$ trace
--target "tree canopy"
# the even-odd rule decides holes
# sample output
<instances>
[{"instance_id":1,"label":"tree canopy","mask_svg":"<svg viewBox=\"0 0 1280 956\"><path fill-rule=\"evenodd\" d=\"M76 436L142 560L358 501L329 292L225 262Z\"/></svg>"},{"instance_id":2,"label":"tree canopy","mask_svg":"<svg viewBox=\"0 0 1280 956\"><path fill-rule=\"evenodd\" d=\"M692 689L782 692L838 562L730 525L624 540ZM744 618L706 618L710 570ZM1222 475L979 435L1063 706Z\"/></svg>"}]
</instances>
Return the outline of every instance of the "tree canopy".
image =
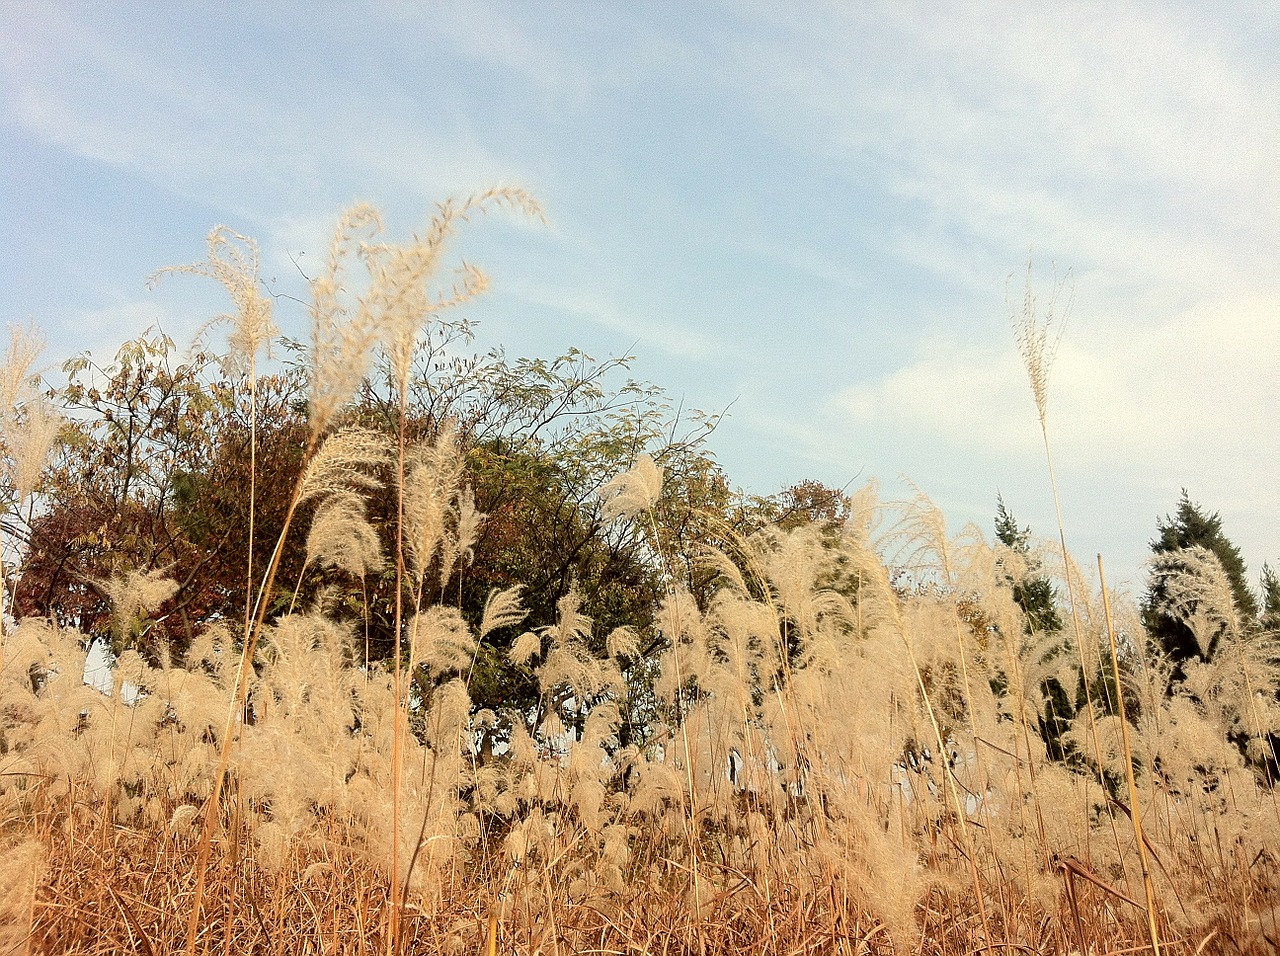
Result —
<instances>
[{"instance_id":1,"label":"tree canopy","mask_svg":"<svg viewBox=\"0 0 1280 956\"><path fill-rule=\"evenodd\" d=\"M1057 608L1055 588L1049 578L1039 572L1038 564L1031 555L1029 526L1021 527L1006 506L1002 496L997 495L997 510L995 522L995 534L998 541L1023 559L1026 566L1018 576L1009 578L1015 602L1025 615L1027 630L1035 632L1056 632L1062 629L1062 622Z\"/></svg>"},{"instance_id":2,"label":"tree canopy","mask_svg":"<svg viewBox=\"0 0 1280 956\"><path fill-rule=\"evenodd\" d=\"M69 420L31 525L13 602L17 616L41 616L155 655L161 645L179 652L205 623L242 620L254 581L248 577L251 466L257 470L252 567L266 568L304 463L308 432L308 368L297 362L249 381L205 349L182 355L171 339L153 331L121 348L112 362L98 364L83 355L66 364L66 383L50 394ZM418 346L406 418L409 443L429 445L449 428L457 443L479 524L468 562L439 581L430 599L453 604L476 625L493 590L521 585L526 629L553 625L561 599L576 591L597 641L624 623L652 645L654 613L673 575L693 591L710 583L698 551L733 521L729 482L705 445L716 417L675 413L659 389L624 377L629 359L598 361L576 350L556 359L510 361L501 353L447 360L445 351L469 340L468 326L440 326ZM394 572L379 561L357 576L342 562L309 561L306 534L285 540L271 614L322 600L337 615L360 624L368 654L382 660L392 653ZM654 456L668 475L651 523L615 522L602 515L599 491L645 452ZM505 650L521 631L513 625L491 633L476 662L471 692L478 705L497 708L527 698L532 677L510 663ZM111 582L133 573L165 573L178 587L139 627L121 631L112 625ZM398 419L384 371L373 371L340 416L341 425L368 428L393 442ZM390 474L383 470L362 506L380 554L393 554L396 500Z\"/></svg>"},{"instance_id":3,"label":"tree canopy","mask_svg":"<svg viewBox=\"0 0 1280 956\"><path fill-rule=\"evenodd\" d=\"M1154 558L1175 556L1175 563L1154 561L1142 607L1142 619L1150 637L1168 657L1173 666L1173 681L1182 679L1185 663L1194 660L1211 660L1217 645L1217 634L1197 635L1188 619L1196 612L1197 601L1183 601L1177 610L1172 606L1179 603L1171 592L1171 585L1177 577L1176 556L1198 548L1213 556L1221 567L1230 593L1226 597L1242 625L1248 627L1256 625L1259 607L1247 583L1245 564L1239 550L1224 534L1221 517L1217 512L1209 513L1183 489L1175 513L1157 521L1157 537L1149 542Z\"/></svg>"}]
</instances>

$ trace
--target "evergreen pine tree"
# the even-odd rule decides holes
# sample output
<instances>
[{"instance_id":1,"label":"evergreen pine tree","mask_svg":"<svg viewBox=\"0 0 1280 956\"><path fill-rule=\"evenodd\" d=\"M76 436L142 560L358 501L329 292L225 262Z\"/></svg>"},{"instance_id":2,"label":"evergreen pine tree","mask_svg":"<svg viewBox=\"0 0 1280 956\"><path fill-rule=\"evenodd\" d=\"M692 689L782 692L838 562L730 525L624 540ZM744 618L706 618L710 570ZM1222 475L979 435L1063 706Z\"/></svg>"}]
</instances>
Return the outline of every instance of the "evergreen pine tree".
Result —
<instances>
[{"instance_id":1,"label":"evergreen pine tree","mask_svg":"<svg viewBox=\"0 0 1280 956\"><path fill-rule=\"evenodd\" d=\"M1037 569L1030 560L1030 526L1019 528L1017 522L1005 505L1002 496L998 495L995 529L997 539L1007 547L1028 559L1027 574L1020 580L1010 579L1014 600L1026 616L1026 627L1028 632L1055 632L1062 629L1062 622L1057 610L1055 589L1047 577L1035 573Z\"/></svg>"},{"instance_id":2,"label":"evergreen pine tree","mask_svg":"<svg viewBox=\"0 0 1280 956\"><path fill-rule=\"evenodd\" d=\"M1007 574L1015 602L1025 615L1025 631L1029 634L1055 633L1062 630L1062 621L1056 605L1056 591L1048 577L1038 573L1039 567L1030 555L1030 526L1020 527L998 493L995 531L998 541L1025 559L1025 572L1019 579ZM1062 737L1069 727L1076 710L1069 695L1056 679L1048 679L1041 688L1045 701L1044 713L1038 717L1039 729L1050 760L1065 760L1069 757Z\"/></svg>"},{"instance_id":3,"label":"evergreen pine tree","mask_svg":"<svg viewBox=\"0 0 1280 956\"><path fill-rule=\"evenodd\" d=\"M1260 580L1260 586L1262 597L1262 607L1259 620L1263 630L1271 632L1280 632L1280 577L1269 564L1263 564Z\"/></svg>"},{"instance_id":4,"label":"evergreen pine tree","mask_svg":"<svg viewBox=\"0 0 1280 956\"><path fill-rule=\"evenodd\" d=\"M1246 583L1246 569L1240 550L1223 534L1221 518L1218 513L1206 514L1199 504L1192 501L1184 488L1175 513L1157 521L1158 537L1149 543L1153 554L1160 555L1195 546L1203 547L1217 556L1230 583L1236 611L1247 627L1258 620L1258 603ZM1152 573L1142 607L1143 622L1149 634L1169 657L1174 666L1173 681L1181 680L1184 675L1183 664L1195 658L1212 658L1215 644L1210 644L1207 655L1202 653L1192 630L1184 620L1167 612L1167 587L1164 575Z\"/></svg>"}]
</instances>

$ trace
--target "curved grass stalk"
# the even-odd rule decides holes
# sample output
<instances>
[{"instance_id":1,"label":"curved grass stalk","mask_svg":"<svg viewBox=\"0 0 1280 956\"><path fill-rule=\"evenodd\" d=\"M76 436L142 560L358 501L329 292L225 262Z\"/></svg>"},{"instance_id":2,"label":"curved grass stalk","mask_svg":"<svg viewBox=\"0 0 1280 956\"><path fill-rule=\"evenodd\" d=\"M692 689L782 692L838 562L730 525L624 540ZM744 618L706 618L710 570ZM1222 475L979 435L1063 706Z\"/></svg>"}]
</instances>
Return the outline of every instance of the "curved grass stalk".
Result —
<instances>
[{"instance_id":1,"label":"curved grass stalk","mask_svg":"<svg viewBox=\"0 0 1280 956\"><path fill-rule=\"evenodd\" d=\"M230 702L221 740L218 765L204 813L197 854L196 881L189 917L185 953L194 956L212 841L221 795L228 769L237 716L243 712L254 653L263 627L271 593L289 531L302 498L303 480L299 478L262 585L256 596L252 628L246 632L236 677L235 688ZM304 461L312 457L315 448L309 446Z\"/></svg>"}]
</instances>

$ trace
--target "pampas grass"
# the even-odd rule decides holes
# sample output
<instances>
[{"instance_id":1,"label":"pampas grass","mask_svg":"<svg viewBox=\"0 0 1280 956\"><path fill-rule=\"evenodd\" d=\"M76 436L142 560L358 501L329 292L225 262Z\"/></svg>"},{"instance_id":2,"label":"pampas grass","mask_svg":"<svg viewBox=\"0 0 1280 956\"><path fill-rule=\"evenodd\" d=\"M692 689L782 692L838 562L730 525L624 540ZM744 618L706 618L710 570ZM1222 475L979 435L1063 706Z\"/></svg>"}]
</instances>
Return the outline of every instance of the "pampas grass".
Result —
<instances>
[{"instance_id":1,"label":"pampas grass","mask_svg":"<svg viewBox=\"0 0 1280 956\"><path fill-rule=\"evenodd\" d=\"M1058 581L1072 594L1074 659L1061 635L1029 632L1010 588L1032 570L972 528L955 535L919 489L907 503L884 502L873 484L857 492L844 527L717 529L726 547L700 556L713 585L703 600L678 585L660 545L664 470L646 455L599 491L600 519L635 532L667 582L649 647L631 625L601 631L575 591L559 601L555 621L517 636L506 656L535 689L528 705L482 710L472 700L472 673L494 632L522 625L526 615L519 586L493 590L475 621L449 602L485 520L468 488L462 436L447 426L419 445L343 424L342 408L379 347L406 389L405 351L432 315L480 289L475 269L438 285L444 243L470 214L500 203L538 212L514 190L441 206L424 236L402 246L374 243L377 214L359 207L342 219L330 264L313 285L312 433L281 537L308 515L307 560L361 580L396 562L395 657L381 663L357 652L356 622L334 618L321 603L269 617L281 545L259 581L248 621L205 624L182 656L124 651L101 688L83 682L88 636L30 619L5 636L0 688L0 941L20 952L611 953L911 954L1270 951L1280 897L1280 813L1259 763L1280 724L1275 646L1221 603L1222 569L1200 552L1162 557L1171 614L1182 614L1214 650L1166 694L1168 665L1142 635L1136 609L1074 570L1060 528ZM1081 710L1067 734L1070 759L1051 759L1038 725L1050 679L1072 692L1097 680L1104 645L1117 707ZM242 316L255 316L256 248L219 231L202 272L226 284ZM105 584L120 634L139 629L171 585L138 571ZM1022 344L1042 428L1055 333L1029 303ZM396 554L385 553L369 520L371 495L396 493Z\"/></svg>"},{"instance_id":2,"label":"pampas grass","mask_svg":"<svg viewBox=\"0 0 1280 956\"><path fill-rule=\"evenodd\" d=\"M15 327L9 329L9 342L0 366L0 475L11 495L6 506L19 516L35 491L59 432L61 420L37 386L33 365L45 347L44 338L35 327ZM10 597L7 572L4 565L6 522L0 521L0 666L4 660L4 638L8 627L4 620Z\"/></svg>"},{"instance_id":3,"label":"pampas grass","mask_svg":"<svg viewBox=\"0 0 1280 956\"><path fill-rule=\"evenodd\" d=\"M795 576L819 578L826 550L802 531L753 539L768 594L727 583L705 613L674 593L662 618L673 640L660 656L665 711L646 742L619 749L617 700L628 690L615 664L586 649L592 623L568 600L556 625L518 640L512 654L532 668L543 696L538 714L514 724L504 750L482 761L477 740L494 716L470 707L465 680L479 634L447 606L429 606L416 620L407 668L431 675L431 695L411 702L401 731L393 674L358 661L349 630L314 612L284 618L262 631L249 693L255 721L240 725L210 864L201 946L383 949L398 888L405 947L477 949L495 915L499 945L517 951L592 948L637 952L655 944L653 925L676 950L785 952L797 946L864 952L957 953L995 944L1051 952L1080 948L1075 920L1097 952L1123 948L1148 935L1141 897L1125 886L1120 857L1107 854L1107 796L1090 778L1023 747L1004 695L974 696L970 729L946 597L894 592L875 553L860 553L864 582L853 600L799 587ZM191 864L199 849L198 806L209 797L223 727L219 711L235 678L226 635L208 634L181 663L121 658L110 694L80 684L79 636L28 622L15 633L0 703L7 717L0 797L9 832L49 841L32 924L37 950L96 952L145 934L157 949L181 947ZM1262 952L1261 918L1277 891L1267 851L1278 831L1269 793L1225 743L1224 713L1178 696L1133 726L1134 804L1144 809L1144 841L1160 864L1152 869L1155 920L1171 951L1189 951L1212 932L1232 934L1245 952ZM395 740L402 740L401 826L394 826L391 786ZM493 596L486 623L521 619L515 594ZM1116 736L1114 769L1126 765L1118 716L1098 720L1100 739ZM121 897L126 909L73 874L83 868ZM386 866L394 839L403 868L394 881ZM976 888L991 911L983 930L973 897ZM102 900L94 923L80 907ZM1022 811L1036 803L1044 828ZM969 762L983 748L984 771Z\"/></svg>"}]
</instances>

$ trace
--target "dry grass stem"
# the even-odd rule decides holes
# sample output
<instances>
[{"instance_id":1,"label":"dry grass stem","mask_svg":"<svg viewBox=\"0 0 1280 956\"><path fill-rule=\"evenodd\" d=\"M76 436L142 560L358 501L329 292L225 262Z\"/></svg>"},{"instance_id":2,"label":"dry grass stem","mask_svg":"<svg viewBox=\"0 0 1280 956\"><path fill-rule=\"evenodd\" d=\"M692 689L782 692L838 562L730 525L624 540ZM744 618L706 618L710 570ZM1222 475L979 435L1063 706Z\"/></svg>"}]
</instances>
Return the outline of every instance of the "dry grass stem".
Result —
<instances>
[{"instance_id":1,"label":"dry grass stem","mask_svg":"<svg viewBox=\"0 0 1280 956\"><path fill-rule=\"evenodd\" d=\"M481 289L478 271L442 272L447 243L467 218L499 204L541 214L520 190L498 190L439 207L423 235L401 245L380 242L378 214L359 206L341 220L329 264L313 284L312 349L287 450L295 468L271 496L274 551L253 577L250 612L193 619L186 642L148 639L166 616L181 616L183 567L98 573L77 583L112 601L115 621L80 628L32 618L6 630L0 662L0 951L36 954L174 953L567 954L962 956L978 953L1273 952L1280 897L1280 814L1267 770L1280 729L1276 638L1234 611L1221 564L1194 550L1166 555L1154 569L1167 586L1164 611L1189 625L1203 653L1175 684L1134 603L1074 568L1061 525L1054 544L991 545L972 527L954 535L926 496L886 504L872 484L852 495L840 521L769 521L698 501L676 513L692 479L651 435L613 444L609 466L547 505L562 531L595 536L632 563L586 578L577 537L537 555L540 580L514 581L538 539L528 525L535 440L514 449L443 414L409 415L416 393L404 357L435 316ZM256 354L270 318L256 288L257 247L218 229L197 272L224 283L245 326L236 348ZM1029 292L1020 335L1052 475L1046 419L1048 374L1065 308L1040 318ZM0 382L9 426L28 420L34 341L19 334ZM1071 601L1070 625L1036 623L1016 590L1042 574ZM107 674L85 682L93 640L115 636ZM362 382L382 403L347 407ZM368 360L380 352L385 382L368 382ZM502 466L486 489L480 459ZM310 520L306 541L291 539L294 521Z\"/></svg>"}]
</instances>

